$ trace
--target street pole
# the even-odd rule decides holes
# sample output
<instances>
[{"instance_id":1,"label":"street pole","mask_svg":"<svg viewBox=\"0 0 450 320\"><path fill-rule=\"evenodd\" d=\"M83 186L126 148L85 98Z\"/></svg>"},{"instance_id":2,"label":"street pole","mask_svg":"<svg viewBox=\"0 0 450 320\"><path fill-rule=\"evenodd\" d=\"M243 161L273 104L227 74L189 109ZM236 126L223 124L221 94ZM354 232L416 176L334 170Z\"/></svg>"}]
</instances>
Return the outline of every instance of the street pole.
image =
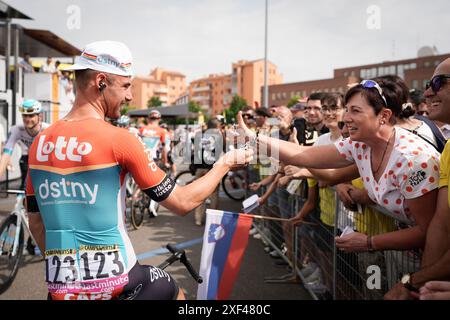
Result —
<instances>
[{"instance_id":1,"label":"street pole","mask_svg":"<svg viewBox=\"0 0 450 320\"><path fill-rule=\"evenodd\" d=\"M265 48L264 69L264 92L263 103L263 107L268 108L268 65L267 61L268 43L268 0L266 0L265 3Z\"/></svg>"}]
</instances>

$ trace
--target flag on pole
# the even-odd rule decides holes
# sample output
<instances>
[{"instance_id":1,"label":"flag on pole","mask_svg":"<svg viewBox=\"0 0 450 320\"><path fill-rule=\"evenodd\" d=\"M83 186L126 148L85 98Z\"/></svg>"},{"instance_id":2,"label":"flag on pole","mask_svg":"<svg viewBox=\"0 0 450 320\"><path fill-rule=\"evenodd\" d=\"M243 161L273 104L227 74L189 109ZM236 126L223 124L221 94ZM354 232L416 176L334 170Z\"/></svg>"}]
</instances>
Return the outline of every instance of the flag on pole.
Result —
<instances>
[{"instance_id":1,"label":"flag on pole","mask_svg":"<svg viewBox=\"0 0 450 320\"><path fill-rule=\"evenodd\" d=\"M200 268L200 275L203 279L203 283L199 285L197 295L197 300L224 300L228 299L238 274L241 261L248 242L249 231L252 223L253 218L249 216L235 213L208 209L204 234Z\"/></svg>"}]
</instances>

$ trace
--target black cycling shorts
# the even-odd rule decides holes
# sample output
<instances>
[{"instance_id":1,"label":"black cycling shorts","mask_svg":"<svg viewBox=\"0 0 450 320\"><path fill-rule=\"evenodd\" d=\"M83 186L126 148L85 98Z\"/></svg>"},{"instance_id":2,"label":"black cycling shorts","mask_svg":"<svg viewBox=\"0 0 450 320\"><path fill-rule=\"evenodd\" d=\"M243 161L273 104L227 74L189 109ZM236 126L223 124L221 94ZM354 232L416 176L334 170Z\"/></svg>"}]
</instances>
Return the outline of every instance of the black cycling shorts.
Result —
<instances>
[{"instance_id":1,"label":"black cycling shorts","mask_svg":"<svg viewBox=\"0 0 450 320\"><path fill-rule=\"evenodd\" d=\"M128 274L129 280L128 284L124 288L123 293L115 299L122 300L176 300L179 293L179 288L172 277L165 271L149 265L141 265L137 262ZM47 300L53 300L49 292Z\"/></svg>"},{"instance_id":2,"label":"black cycling shorts","mask_svg":"<svg viewBox=\"0 0 450 320\"><path fill-rule=\"evenodd\" d=\"M129 283L124 288L123 292L118 299L123 300L176 300L179 293L179 288L172 277L165 271L149 265L141 265L137 262L128 274L129 278Z\"/></svg>"}]
</instances>

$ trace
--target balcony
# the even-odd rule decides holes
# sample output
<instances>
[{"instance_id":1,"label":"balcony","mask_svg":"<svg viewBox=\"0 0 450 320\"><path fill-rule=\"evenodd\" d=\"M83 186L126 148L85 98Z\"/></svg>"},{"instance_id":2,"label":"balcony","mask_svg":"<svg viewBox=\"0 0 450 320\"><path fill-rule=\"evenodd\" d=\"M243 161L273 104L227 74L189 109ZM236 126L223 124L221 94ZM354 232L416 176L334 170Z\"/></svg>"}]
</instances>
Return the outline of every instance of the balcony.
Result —
<instances>
[{"instance_id":1,"label":"balcony","mask_svg":"<svg viewBox=\"0 0 450 320\"><path fill-rule=\"evenodd\" d=\"M210 99L210 95L205 95L203 96L193 96L191 100L194 101L198 102L199 101L207 101L205 100L209 101Z\"/></svg>"},{"instance_id":2,"label":"balcony","mask_svg":"<svg viewBox=\"0 0 450 320\"><path fill-rule=\"evenodd\" d=\"M166 93L168 93L168 89L163 87L159 88L157 88L153 91L156 93L168 94Z\"/></svg>"},{"instance_id":3,"label":"balcony","mask_svg":"<svg viewBox=\"0 0 450 320\"><path fill-rule=\"evenodd\" d=\"M200 87L194 87L192 90L192 92L196 92L194 93L199 92L210 91L211 88L208 86L204 86Z\"/></svg>"}]
</instances>

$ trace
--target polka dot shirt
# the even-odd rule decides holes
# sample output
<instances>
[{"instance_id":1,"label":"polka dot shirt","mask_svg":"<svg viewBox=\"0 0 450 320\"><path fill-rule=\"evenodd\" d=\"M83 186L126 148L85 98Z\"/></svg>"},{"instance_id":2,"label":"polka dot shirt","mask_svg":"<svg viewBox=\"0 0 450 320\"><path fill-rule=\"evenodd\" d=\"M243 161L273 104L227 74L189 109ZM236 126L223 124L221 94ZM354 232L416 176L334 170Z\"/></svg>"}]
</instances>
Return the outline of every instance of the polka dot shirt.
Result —
<instances>
[{"instance_id":1,"label":"polka dot shirt","mask_svg":"<svg viewBox=\"0 0 450 320\"><path fill-rule=\"evenodd\" d=\"M374 179L371 166L371 148L364 143L353 141L349 138L336 142L335 145L342 157L356 164L369 196L373 201L386 209L398 217L398 220L403 221L411 225L415 224L412 216L405 200L417 198L437 188L439 180L439 160L440 154L429 144L419 137L402 128L395 127L395 143L386 167L378 182Z\"/></svg>"}]
</instances>

